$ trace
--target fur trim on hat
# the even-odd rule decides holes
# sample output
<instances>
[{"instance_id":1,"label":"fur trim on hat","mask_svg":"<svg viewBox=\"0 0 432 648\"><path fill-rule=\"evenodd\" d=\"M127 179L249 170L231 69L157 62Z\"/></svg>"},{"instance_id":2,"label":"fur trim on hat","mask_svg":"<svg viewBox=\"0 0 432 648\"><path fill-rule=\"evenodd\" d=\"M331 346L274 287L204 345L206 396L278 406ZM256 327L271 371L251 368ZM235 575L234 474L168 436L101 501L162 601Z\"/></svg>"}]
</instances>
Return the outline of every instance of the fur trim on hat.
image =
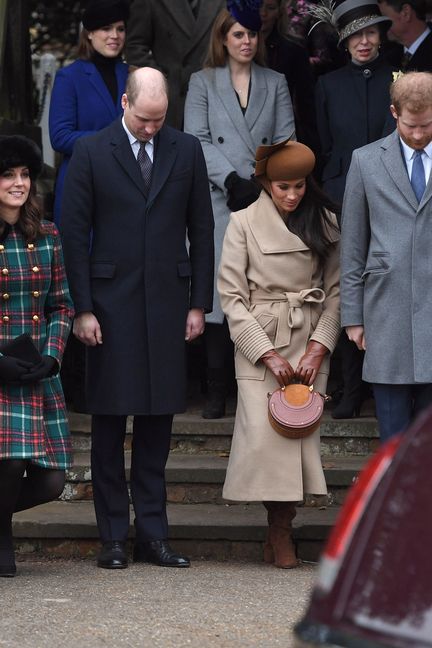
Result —
<instances>
[{"instance_id":1,"label":"fur trim on hat","mask_svg":"<svg viewBox=\"0 0 432 648\"><path fill-rule=\"evenodd\" d=\"M32 140L20 135L12 135L8 136L0 136L0 174L8 169L20 166L26 166L29 170L31 179L35 180L41 171L43 163L40 149Z\"/></svg>"},{"instance_id":2,"label":"fur trim on hat","mask_svg":"<svg viewBox=\"0 0 432 648\"><path fill-rule=\"evenodd\" d=\"M124 0L90 0L87 4L82 16L82 21L84 28L88 31L92 31L117 22L122 21L126 22L129 16L129 4Z\"/></svg>"}]
</instances>

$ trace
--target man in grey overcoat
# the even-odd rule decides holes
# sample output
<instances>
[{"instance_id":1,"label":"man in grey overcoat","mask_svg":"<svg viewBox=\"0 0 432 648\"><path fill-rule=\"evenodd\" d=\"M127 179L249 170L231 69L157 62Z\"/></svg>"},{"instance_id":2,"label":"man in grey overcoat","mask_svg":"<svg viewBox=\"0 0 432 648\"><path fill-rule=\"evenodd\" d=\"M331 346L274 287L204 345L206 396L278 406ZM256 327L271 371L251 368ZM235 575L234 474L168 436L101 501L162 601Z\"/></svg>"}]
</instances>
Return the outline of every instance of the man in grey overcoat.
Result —
<instances>
[{"instance_id":1,"label":"man in grey overcoat","mask_svg":"<svg viewBox=\"0 0 432 648\"><path fill-rule=\"evenodd\" d=\"M396 131L385 138L354 151L345 189L342 218L341 296L341 319L349 338L366 351L362 378L373 384L381 439L385 440L407 427L418 412L432 403L431 323L432 319L432 183L431 177L432 157L432 74L411 72L401 77L391 87L391 110L396 122Z\"/></svg>"},{"instance_id":2,"label":"man in grey overcoat","mask_svg":"<svg viewBox=\"0 0 432 648\"><path fill-rule=\"evenodd\" d=\"M92 417L92 477L96 515L103 548L97 563L102 568L120 568L128 566L125 546L129 529L129 498L124 465L124 445L127 415L134 415L130 482L136 529L134 560L176 567L189 566L189 560L174 553L167 542L168 530L164 471L169 449L173 413L184 411L186 396L186 365L185 340L191 341L204 331L204 313L211 310L213 277L213 219L205 163L199 140L163 124L168 104L166 82L160 71L145 67L130 74L122 99L123 117L96 134L77 140L66 177L62 215L62 231L67 273L76 312L74 333L87 347L87 401Z\"/></svg>"},{"instance_id":3,"label":"man in grey overcoat","mask_svg":"<svg viewBox=\"0 0 432 648\"><path fill-rule=\"evenodd\" d=\"M226 4L225 0L133 0L130 9L130 17L127 27L127 37L125 51L128 64L134 66L150 66L158 68L165 74L169 85L170 101L167 116L167 124L182 129L184 105L190 75L201 68L208 48L212 25L219 12Z\"/></svg>"}]
</instances>

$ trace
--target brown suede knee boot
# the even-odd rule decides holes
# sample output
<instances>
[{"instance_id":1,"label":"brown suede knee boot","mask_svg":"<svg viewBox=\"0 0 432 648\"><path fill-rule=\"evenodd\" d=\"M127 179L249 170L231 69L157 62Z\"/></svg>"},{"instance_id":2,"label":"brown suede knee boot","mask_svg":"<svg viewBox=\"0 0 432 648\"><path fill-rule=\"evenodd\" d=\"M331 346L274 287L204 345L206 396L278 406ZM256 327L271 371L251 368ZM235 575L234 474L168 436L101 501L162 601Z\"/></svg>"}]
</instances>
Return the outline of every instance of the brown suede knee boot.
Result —
<instances>
[{"instance_id":1,"label":"brown suede knee boot","mask_svg":"<svg viewBox=\"0 0 432 648\"><path fill-rule=\"evenodd\" d=\"M292 522L296 515L295 502L263 502L264 505L268 512L268 517L269 529L266 542L264 546L264 561L271 562L278 567L288 569L297 567L300 564L296 557L294 544L292 538Z\"/></svg>"}]
</instances>

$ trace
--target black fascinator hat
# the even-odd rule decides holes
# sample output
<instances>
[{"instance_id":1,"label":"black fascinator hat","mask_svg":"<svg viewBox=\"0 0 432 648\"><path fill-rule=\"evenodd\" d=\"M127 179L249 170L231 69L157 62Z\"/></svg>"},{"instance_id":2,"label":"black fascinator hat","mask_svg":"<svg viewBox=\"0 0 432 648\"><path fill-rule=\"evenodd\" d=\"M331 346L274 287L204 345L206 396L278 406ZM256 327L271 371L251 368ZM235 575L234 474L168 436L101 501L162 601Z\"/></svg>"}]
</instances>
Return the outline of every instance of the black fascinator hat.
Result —
<instances>
[{"instance_id":1,"label":"black fascinator hat","mask_svg":"<svg viewBox=\"0 0 432 648\"><path fill-rule=\"evenodd\" d=\"M87 3L82 15L82 21L84 28L88 31L92 31L113 23L121 21L126 22L129 16L129 2L126 0L89 0Z\"/></svg>"},{"instance_id":2,"label":"black fascinator hat","mask_svg":"<svg viewBox=\"0 0 432 648\"><path fill-rule=\"evenodd\" d=\"M34 181L41 172L43 163L40 149L33 141L23 136L17 135L11 135L7 136L0 136L0 174L8 169L21 166L25 166L29 169L31 180Z\"/></svg>"},{"instance_id":3,"label":"black fascinator hat","mask_svg":"<svg viewBox=\"0 0 432 648\"><path fill-rule=\"evenodd\" d=\"M244 27L253 31L260 31L262 25L259 11L261 4L261 0L227 0L227 9L232 16Z\"/></svg>"}]
</instances>

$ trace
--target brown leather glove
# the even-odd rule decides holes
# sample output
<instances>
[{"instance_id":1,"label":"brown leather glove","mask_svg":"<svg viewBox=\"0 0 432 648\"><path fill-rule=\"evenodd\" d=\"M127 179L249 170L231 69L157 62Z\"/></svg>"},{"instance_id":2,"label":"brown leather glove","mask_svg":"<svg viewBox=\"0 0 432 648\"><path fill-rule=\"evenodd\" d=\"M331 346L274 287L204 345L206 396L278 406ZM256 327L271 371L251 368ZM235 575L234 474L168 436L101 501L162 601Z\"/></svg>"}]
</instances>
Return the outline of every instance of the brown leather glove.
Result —
<instances>
[{"instance_id":1,"label":"brown leather glove","mask_svg":"<svg viewBox=\"0 0 432 648\"><path fill-rule=\"evenodd\" d=\"M319 342L310 340L308 344L305 353L301 358L295 371L295 377L302 383L308 385L312 385L318 373L324 357L329 353L329 349Z\"/></svg>"},{"instance_id":2,"label":"brown leather glove","mask_svg":"<svg viewBox=\"0 0 432 648\"><path fill-rule=\"evenodd\" d=\"M273 373L280 387L287 385L290 383L294 375L294 371L289 362L282 357L279 353L274 350L270 350L264 354L260 358L268 369Z\"/></svg>"}]
</instances>

